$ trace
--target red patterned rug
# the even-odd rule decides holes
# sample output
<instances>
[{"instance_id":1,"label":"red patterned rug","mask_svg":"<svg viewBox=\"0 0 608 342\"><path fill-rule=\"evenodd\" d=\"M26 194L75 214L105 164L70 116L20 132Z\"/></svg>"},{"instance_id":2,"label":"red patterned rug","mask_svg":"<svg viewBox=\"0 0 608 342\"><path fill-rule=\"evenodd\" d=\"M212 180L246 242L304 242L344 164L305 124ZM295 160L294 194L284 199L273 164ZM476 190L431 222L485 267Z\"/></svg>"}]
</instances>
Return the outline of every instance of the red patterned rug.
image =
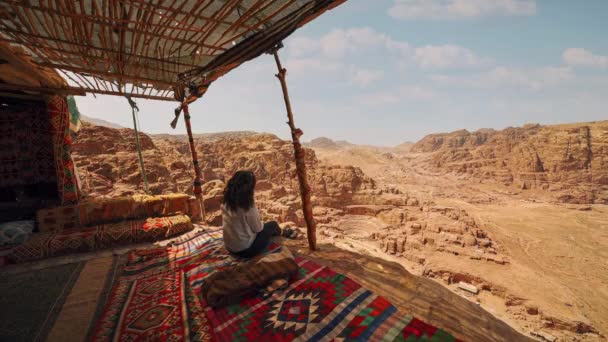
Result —
<instances>
[{"instance_id":1,"label":"red patterned rug","mask_svg":"<svg viewBox=\"0 0 608 342\"><path fill-rule=\"evenodd\" d=\"M240 261L224 249L220 231L186 234L167 248L158 248L131 252L113 289L104 310L95 327L92 340L98 341L169 340L181 341L185 340L198 341L216 340L223 341L342 341L346 340L419 341L457 341L450 334L408 315L400 314L394 306L384 298L375 294L351 279L330 269L303 258L295 258L300 267L298 274L291 279L289 288L266 297L261 294L247 298L237 304L217 309L206 307L204 302L198 298L200 286L211 273L231 266ZM272 253L282 247L272 243L267 252Z\"/></svg>"},{"instance_id":2,"label":"red patterned rug","mask_svg":"<svg viewBox=\"0 0 608 342\"><path fill-rule=\"evenodd\" d=\"M302 258L296 258L300 267L299 274L290 282L290 286L286 291L275 294L267 298L257 296L246 299L237 304L219 309L206 308L206 312L217 340L224 341L353 341L457 341L454 337L445 332L408 315L400 314L394 306L384 298L366 289L351 279L328 268Z\"/></svg>"},{"instance_id":3,"label":"red patterned rug","mask_svg":"<svg viewBox=\"0 0 608 342\"><path fill-rule=\"evenodd\" d=\"M237 261L222 248L221 231L188 233L176 239L172 246L132 251L128 255L119 277L113 287L104 309L95 326L91 340L96 341L126 341L141 340L154 341L158 340L169 341L208 341L212 339L210 326L199 300L194 292L194 287L189 285L194 281L188 278L188 273L196 269L201 274L209 274L213 271L228 267Z\"/></svg>"}]
</instances>

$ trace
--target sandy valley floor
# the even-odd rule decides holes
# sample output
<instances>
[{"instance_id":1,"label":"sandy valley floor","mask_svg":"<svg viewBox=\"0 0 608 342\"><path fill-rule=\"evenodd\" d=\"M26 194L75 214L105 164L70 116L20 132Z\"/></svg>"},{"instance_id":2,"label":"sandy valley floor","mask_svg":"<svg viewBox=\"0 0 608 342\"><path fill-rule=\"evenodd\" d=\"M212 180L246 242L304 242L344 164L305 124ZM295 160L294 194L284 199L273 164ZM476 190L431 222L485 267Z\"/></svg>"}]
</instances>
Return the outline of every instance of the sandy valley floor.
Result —
<instances>
[{"instance_id":1,"label":"sandy valley floor","mask_svg":"<svg viewBox=\"0 0 608 342\"><path fill-rule=\"evenodd\" d=\"M420 198L432 200L439 205L465 209L498 244L499 251L509 259L505 265L493 263L480 263L468 258L454 257L441 253L426 255L424 266L383 253L375 244L357 239L348 240L349 233L341 244L364 253L369 253L397 261L413 272L430 276L459 293L471 299L521 331L531 333L542 331L561 340L604 340L608 333L608 205L574 205L553 203L541 193L516 191L493 184L477 183L454 176L433 174L418 167L418 155L406 151L352 146L346 149L314 148L319 159L328 163L355 165L381 183L394 186L405 192L414 194ZM454 284L448 285L441 274L486 284L478 296L471 296L460 290ZM360 231L379 229L374 218L351 217L350 225Z\"/></svg>"}]
</instances>

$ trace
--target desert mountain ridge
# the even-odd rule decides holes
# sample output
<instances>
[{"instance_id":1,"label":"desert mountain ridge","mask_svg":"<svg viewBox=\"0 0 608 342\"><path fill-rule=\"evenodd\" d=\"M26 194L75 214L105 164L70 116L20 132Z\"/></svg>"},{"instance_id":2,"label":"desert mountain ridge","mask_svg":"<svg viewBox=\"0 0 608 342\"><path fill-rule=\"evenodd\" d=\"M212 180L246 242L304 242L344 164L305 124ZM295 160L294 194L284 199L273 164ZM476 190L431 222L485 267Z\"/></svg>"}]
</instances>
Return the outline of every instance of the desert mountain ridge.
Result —
<instances>
[{"instance_id":1,"label":"desert mountain ridge","mask_svg":"<svg viewBox=\"0 0 608 342\"><path fill-rule=\"evenodd\" d=\"M318 137L304 144L305 147L339 153L346 149L350 157L344 163L356 165L356 158L370 159L377 158L369 154L380 154L387 158L415 158L416 167L438 174L452 174L482 182L488 182L514 189L509 191L527 191L551 197L553 201L567 203L599 203L608 204L608 121L589 122L551 125L527 124L520 127L510 127L500 130L484 128L473 131L463 129L450 132L429 134L415 143L405 142L394 147L359 145L342 140L336 141L326 137ZM196 139L208 142L264 135L277 139L275 134L250 131L231 131L227 132L194 134ZM186 134L149 134L151 138L187 142ZM95 125L111 128L123 127L101 119ZM89 123L92 118L84 117Z\"/></svg>"},{"instance_id":2,"label":"desert mountain ridge","mask_svg":"<svg viewBox=\"0 0 608 342\"><path fill-rule=\"evenodd\" d=\"M81 114L80 115L80 119L81 121L90 123L99 126L117 129L120 129L127 128L123 126L109 121L98 118L91 117Z\"/></svg>"},{"instance_id":3,"label":"desert mountain ridge","mask_svg":"<svg viewBox=\"0 0 608 342\"><path fill-rule=\"evenodd\" d=\"M306 143L304 143L304 147L305 146L313 148L319 147L317 148L345 148L352 147L357 145L344 140L335 140L325 137L319 137L313 139Z\"/></svg>"},{"instance_id":4,"label":"desert mountain ridge","mask_svg":"<svg viewBox=\"0 0 608 342\"><path fill-rule=\"evenodd\" d=\"M253 131L228 131L224 132L202 133L193 133L193 137L206 141L215 141L223 139L248 137L256 135L263 134L275 137L278 139L274 134L268 133L261 133ZM188 136L184 133L179 133L173 134L160 133L156 134L148 134L154 138L171 140L188 141Z\"/></svg>"},{"instance_id":5,"label":"desert mountain ridge","mask_svg":"<svg viewBox=\"0 0 608 342\"><path fill-rule=\"evenodd\" d=\"M411 152L423 154L418 165L432 172L457 174L466 178L492 182L525 190L533 190L555 195L555 200L560 202L579 203L595 203L608 204L608 121L541 126L537 124L530 124L519 127L510 127L502 130L484 129L471 132L464 130L445 133L427 135L411 147Z\"/></svg>"}]
</instances>

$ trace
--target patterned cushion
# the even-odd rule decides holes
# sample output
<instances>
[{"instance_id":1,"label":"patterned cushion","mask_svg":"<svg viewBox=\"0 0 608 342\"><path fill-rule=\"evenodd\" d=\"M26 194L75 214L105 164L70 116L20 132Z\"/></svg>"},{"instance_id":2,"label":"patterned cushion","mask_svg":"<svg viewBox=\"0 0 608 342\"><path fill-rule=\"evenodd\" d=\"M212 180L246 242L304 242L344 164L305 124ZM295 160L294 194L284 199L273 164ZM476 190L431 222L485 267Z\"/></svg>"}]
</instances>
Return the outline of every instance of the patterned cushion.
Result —
<instances>
[{"instance_id":1,"label":"patterned cushion","mask_svg":"<svg viewBox=\"0 0 608 342\"><path fill-rule=\"evenodd\" d=\"M175 215L177 216L154 218L150 218L145 221L145 223L135 231L135 239L139 242L161 240L193 229L191 221L189 217L184 215Z\"/></svg>"},{"instance_id":2,"label":"patterned cushion","mask_svg":"<svg viewBox=\"0 0 608 342\"><path fill-rule=\"evenodd\" d=\"M49 232L60 231L66 229L72 229L78 226L78 206L62 206L60 207L50 208L38 210L36 214L36 220L37 220L40 232Z\"/></svg>"},{"instance_id":3,"label":"patterned cushion","mask_svg":"<svg viewBox=\"0 0 608 342\"><path fill-rule=\"evenodd\" d=\"M123 222L106 224L97 226L97 243L99 248L106 248L130 244L135 242L135 238L133 232L135 231L135 227L140 227L144 221L139 220L135 221L127 221Z\"/></svg>"},{"instance_id":4,"label":"patterned cushion","mask_svg":"<svg viewBox=\"0 0 608 342\"><path fill-rule=\"evenodd\" d=\"M47 232L43 233L37 233L33 234L31 238L24 243L18 246L12 250L10 256L9 254L9 259L16 263L28 261L32 260L36 260L45 258L49 256L49 245L50 241L56 233L53 232Z\"/></svg>"},{"instance_id":5,"label":"patterned cushion","mask_svg":"<svg viewBox=\"0 0 608 342\"><path fill-rule=\"evenodd\" d=\"M150 217L156 217L180 214L188 214L192 216L200 216L199 212L191 213L189 202L191 197L182 193L156 196L138 195L108 198L95 198L82 201L74 206L65 206L38 210L36 217L41 232L47 232L119 222L127 220L140 220Z\"/></svg>"},{"instance_id":6,"label":"patterned cushion","mask_svg":"<svg viewBox=\"0 0 608 342\"><path fill-rule=\"evenodd\" d=\"M189 208L189 197L191 196L180 194L171 194L162 196L163 200L163 211L161 214L151 215L149 216L163 216L179 214L188 214Z\"/></svg>"},{"instance_id":7,"label":"patterned cushion","mask_svg":"<svg viewBox=\"0 0 608 342\"><path fill-rule=\"evenodd\" d=\"M31 235L34 228L34 221L26 220L28 221L15 221L3 223L0 224L0 246L21 244L25 242L29 237Z\"/></svg>"},{"instance_id":8,"label":"patterned cushion","mask_svg":"<svg viewBox=\"0 0 608 342\"><path fill-rule=\"evenodd\" d=\"M12 250L9 258L15 262L21 262L74 253L91 252L100 249L140 242L148 242L160 240L192 230L193 226L189 217L185 215L178 215L170 217L152 218L145 220L124 221L119 223L102 225L81 229L72 229L52 232L36 233L25 243Z\"/></svg>"},{"instance_id":9,"label":"patterned cushion","mask_svg":"<svg viewBox=\"0 0 608 342\"><path fill-rule=\"evenodd\" d=\"M193 222L199 222L202 218L202 217L199 204L197 198L193 196L190 196L188 200L188 212L187 212Z\"/></svg>"},{"instance_id":10,"label":"patterned cushion","mask_svg":"<svg viewBox=\"0 0 608 342\"><path fill-rule=\"evenodd\" d=\"M96 250L96 228L88 228L86 229L82 229L66 230L56 233L54 237L50 240L49 247L49 256L56 256L82 252L90 252Z\"/></svg>"},{"instance_id":11,"label":"patterned cushion","mask_svg":"<svg viewBox=\"0 0 608 342\"><path fill-rule=\"evenodd\" d=\"M143 213L132 211L133 197L128 197L98 198L82 201L79 205L79 212L80 224L83 226L96 225L105 223L118 222L129 219L140 218Z\"/></svg>"}]
</instances>

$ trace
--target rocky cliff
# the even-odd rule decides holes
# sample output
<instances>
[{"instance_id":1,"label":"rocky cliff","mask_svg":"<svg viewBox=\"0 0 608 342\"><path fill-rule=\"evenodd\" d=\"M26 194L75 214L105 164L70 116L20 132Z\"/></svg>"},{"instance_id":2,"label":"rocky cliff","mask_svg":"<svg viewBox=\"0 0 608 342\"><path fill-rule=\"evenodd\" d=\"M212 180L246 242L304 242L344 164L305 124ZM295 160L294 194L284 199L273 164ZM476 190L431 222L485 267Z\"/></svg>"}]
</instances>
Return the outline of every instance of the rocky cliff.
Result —
<instances>
[{"instance_id":1,"label":"rocky cliff","mask_svg":"<svg viewBox=\"0 0 608 342\"><path fill-rule=\"evenodd\" d=\"M321 236L332 240L348 238L363 241L381 252L405 258L418 264L424 264L427 253L441 252L473 259L504 263L495 244L465 211L455 208L440 207L429 201L424 201L391 187L380 187L358 167L326 164L317 159L314 150L306 148L306 157L309 182L312 188L314 212ZM298 227L304 227L291 142L280 140L275 135L247 132L229 132L210 135L196 135L195 141L203 176L203 191L208 222L213 225L221 225L220 205L225 182L235 171L243 169L253 170L258 180L256 195L257 205L266 220L271 219ZM144 192L143 180L138 163L134 131L130 129L115 129L88 124L84 124L74 145L73 156L83 182L83 190L90 196L114 196ZM184 136L149 136L140 132L140 139L150 191L155 194L177 192L192 193L193 170L188 143Z\"/></svg>"},{"instance_id":2,"label":"rocky cliff","mask_svg":"<svg viewBox=\"0 0 608 342\"><path fill-rule=\"evenodd\" d=\"M268 213L271 218L302 224L303 220L299 207L298 187L293 159L293 151L290 143L279 139L275 135L247 132L228 133L196 136L195 142L203 175L204 191L207 207L212 217L218 218L221 193L225 182L236 170L245 169L254 171L258 180L258 205ZM114 129L85 123L74 145L73 156L83 183L83 190L91 196L109 195L113 196L144 192L143 180L138 163L134 131L130 129ZM183 136L150 136L139 133L149 187L152 193L192 192L193 169L188 142ZM365 196L376 189L375 183L359 169L351 166L330 166L319 163L312 150L307 149L307 163L309 171L309 181L313 189L315 205L339 209L353 202L353 198Z\"/></svg>"},{"instance_id":3,"label":"rocky cliff","mask_svg":"<svg viewBox=\"0 0 608 342\"><path fill-rule=\"evenodd\" d=\"M548 126L532 125L501 130L484 129L473 132L462 130L449 133L428 135L414 145L410 151L427 154L426 167L434 171L456 173L475 180L492 181L509 186L515 186L522 190L539 190L552 194L558 202L608 204L608 121Z\"/></svg>"}]
</instances>

